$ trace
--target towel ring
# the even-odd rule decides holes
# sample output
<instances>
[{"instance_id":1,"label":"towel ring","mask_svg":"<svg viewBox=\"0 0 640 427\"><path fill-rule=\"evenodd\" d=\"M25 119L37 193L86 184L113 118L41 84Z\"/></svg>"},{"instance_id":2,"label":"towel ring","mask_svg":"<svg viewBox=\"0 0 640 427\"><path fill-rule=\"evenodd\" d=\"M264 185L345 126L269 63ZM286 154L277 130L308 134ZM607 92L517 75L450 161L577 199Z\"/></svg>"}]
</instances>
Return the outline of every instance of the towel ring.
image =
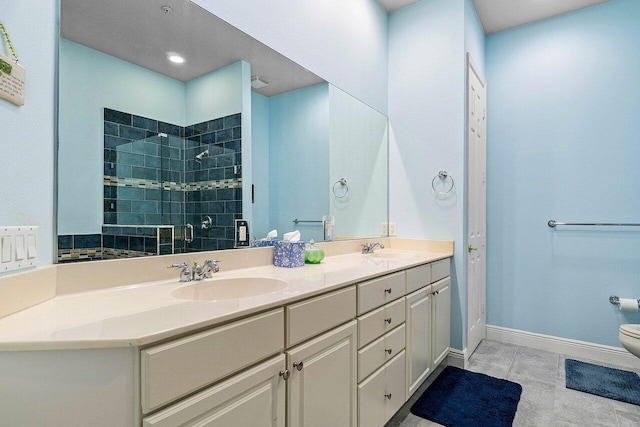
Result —
<instances>
[{"instance_id":1,"label":"towel ring","mask_svg":"<svg viewBox=\"0 0 640 427\"><path fill-rule=\"evenodd\" d=\"M333 193L336 198L344 198L349 192L349 186L348 188L347 182L345 178L340 179L334 183L333 188ZM338 187L336 186L341 185Z\"/></svg>"},{"instance_id":2,"label":"towel ring","mask_svg":"<svg viewBox=\"0 0 640 427\"><path fill-rule=\"evenodd\" d=\"M438 172L438 175L435 176L432 181L432 187L435 193L439 195L444 195L448 194L453 190L455 183L453 177L443 170ZM442 189L439 190L435 187L438 185L436 180L440 179L440 185ZM450 181L450 184L447 184L447 181Z\"/></svg>"}]
</instances>

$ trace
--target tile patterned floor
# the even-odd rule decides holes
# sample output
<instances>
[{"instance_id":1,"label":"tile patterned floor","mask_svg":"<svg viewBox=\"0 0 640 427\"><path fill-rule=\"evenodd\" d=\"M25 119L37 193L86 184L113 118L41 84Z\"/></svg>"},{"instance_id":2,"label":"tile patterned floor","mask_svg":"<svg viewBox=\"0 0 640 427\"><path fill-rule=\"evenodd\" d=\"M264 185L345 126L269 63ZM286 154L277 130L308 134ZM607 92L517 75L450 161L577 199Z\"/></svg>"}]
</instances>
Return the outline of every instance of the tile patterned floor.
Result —
<instances>
[{"instance_id":1,"label":"tile patterned floor","mask_svg":"<svg viewBox=\"0 0 640 427\"><path fill-rule=\"evenodd\" d=\"M469 359L469 370L517 382L522 385L523 391L513 426L534 426L539 427L560 426L602 426L623 427L640 426L640 406L620 402L566 388L564 367L566 355L488 340L484 340ZM411 406L429 385L425 383L393 418L387 423L386 427L425 427L440 425L415 416L409 412ZM574 359L612 367L618 366L578 358ZM430 384L436 376L437 372L428 379Z\"/></svg>"}]
</instances>

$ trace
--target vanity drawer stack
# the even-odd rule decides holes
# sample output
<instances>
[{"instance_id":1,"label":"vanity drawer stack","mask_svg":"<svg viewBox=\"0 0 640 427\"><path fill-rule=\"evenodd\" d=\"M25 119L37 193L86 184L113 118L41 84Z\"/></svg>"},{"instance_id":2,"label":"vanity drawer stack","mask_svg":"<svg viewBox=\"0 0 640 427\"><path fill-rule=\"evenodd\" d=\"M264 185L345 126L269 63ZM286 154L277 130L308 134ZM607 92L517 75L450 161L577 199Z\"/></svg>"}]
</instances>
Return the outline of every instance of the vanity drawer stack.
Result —
<instances>
[{"instance_id":1,"label":"vanity drawer stack","mask_svg":"<svg viewBox=\"0 0 640 427\"><path fill-rule=\"evenodd\" d=\"M383 426L399 409L404 403L406 398L405 369L405 303L406 283L405 272L399 272L369 281L357 284L358 318L358 408L360 426Z\"/></svg>"}]
</instances>

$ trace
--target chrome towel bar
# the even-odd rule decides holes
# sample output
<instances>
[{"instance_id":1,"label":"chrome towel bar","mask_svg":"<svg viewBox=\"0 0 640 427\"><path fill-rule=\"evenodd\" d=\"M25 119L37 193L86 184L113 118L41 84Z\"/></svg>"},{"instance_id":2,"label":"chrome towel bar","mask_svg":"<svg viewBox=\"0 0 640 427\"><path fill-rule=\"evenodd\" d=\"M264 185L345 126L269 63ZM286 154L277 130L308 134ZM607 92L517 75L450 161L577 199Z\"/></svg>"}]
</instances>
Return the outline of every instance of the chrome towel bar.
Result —
<instances>
[{"instance_id":1,"label":"chrome towel bar","mask_svg":"<svg viewBox=\"0 0 640 427\"><path fill-rule=\"evenodd\" d=\"M323 223L323 221L321 220L302 220L294 219L293 222L296 226L297 225L300 223Z\"/></svg>"},{"instance_id":2,"label":"chrome towel bar","mask_svg":"<svg viewBox=\"0 0 640 427\"><path fill-rule=\"evenodd\" d=\"M547 223L549 227L564 226L623 226L640 227L640 223L580 223L564 222L560 222L553 220L549 220Z\"/></svg>"}]
</instances>

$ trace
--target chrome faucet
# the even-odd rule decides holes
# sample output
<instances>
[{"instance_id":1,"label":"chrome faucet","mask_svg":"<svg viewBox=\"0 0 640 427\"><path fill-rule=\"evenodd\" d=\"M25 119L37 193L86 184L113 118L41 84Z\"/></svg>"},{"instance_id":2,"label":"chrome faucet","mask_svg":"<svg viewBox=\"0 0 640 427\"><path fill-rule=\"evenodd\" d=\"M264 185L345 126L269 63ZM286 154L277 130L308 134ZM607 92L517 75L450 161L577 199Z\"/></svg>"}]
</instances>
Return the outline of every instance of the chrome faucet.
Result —
<instances>
[{"instance_id":1,"label":"chrome faucet","mask_svg":"<svg viewBox=\"0 0 640 427\"><path fill-rule=\"evenodd\" d=\"M179 264L173 264L168 266L167 268L170 269L182 269L180 273L180 282L190 282L192 279L192 274L187 263L183 263Z\"/></svg>"},{"instance_id":2,"label":"chrome faucet","mask_svg":"<svg viewBox=\"0 0 640 427\"><path fill-rule=\"evenodd\" d=\"M368 243L370 244L365 243L361 245L362 247L362 254L373 254L376 247L381 247L379 248L384 249L384 245L378 242L374 242L376 243Z\"/></svg>"},{"instance_id":3,"label":"chrome faucet","mask_svg":"<svg viewBox=\"0 0 640 427\"><path fill-rule=\"evenodd\" d=\"M220 269L219 264L220 260L205 260L204 265L200 267L195 260L192 272L192 280L200 281L200 280L212 278L214 273L218 273Z\"/></svg>"}]
</instances>

